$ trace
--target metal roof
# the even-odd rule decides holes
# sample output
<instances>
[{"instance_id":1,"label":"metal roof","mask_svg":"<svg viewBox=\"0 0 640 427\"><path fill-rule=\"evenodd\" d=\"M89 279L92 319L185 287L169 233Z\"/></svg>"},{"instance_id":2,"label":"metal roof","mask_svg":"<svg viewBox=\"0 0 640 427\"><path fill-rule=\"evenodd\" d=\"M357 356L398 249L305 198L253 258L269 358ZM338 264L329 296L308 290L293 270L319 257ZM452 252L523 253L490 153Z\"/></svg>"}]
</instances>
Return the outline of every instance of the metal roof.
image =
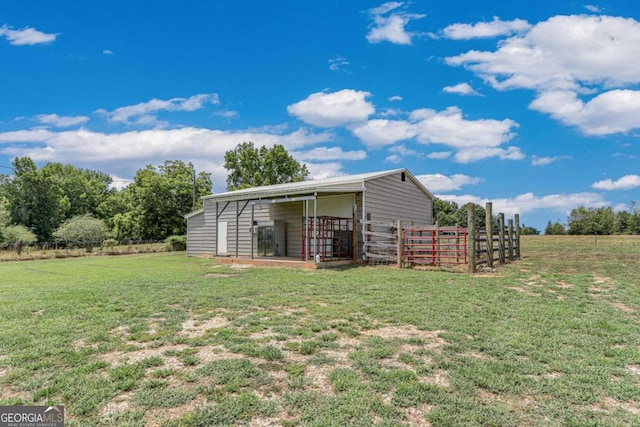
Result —
<instances>
[{"instance_id":1,"label":"metal roof","mask_svg":"<svg viewBox=\"0 0 640 427\"><path fill-rule=\"evenodd\" d=\"M204 196L203 200L223 201L250 200L306 194L321 193L356 192L364 190L366 181L387 176L393 174L401 172L405 172L409 179L431 198L434 197L406 168L360 174L352 175L347 175L330 178L289 183L249 188Z\"/></svg>"}]
</instances>

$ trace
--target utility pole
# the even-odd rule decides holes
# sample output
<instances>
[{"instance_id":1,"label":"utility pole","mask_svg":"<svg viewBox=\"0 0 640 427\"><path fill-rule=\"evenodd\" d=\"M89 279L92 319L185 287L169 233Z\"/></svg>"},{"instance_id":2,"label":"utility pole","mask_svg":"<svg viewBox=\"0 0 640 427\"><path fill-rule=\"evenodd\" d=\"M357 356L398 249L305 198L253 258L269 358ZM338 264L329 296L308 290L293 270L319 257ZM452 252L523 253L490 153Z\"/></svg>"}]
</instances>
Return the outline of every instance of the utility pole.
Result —
<instances>
[{"instance_id":1,"label":"utility pole","mask_svg":"<svg viewBox=\"0 0 640 427\"><path fill-rule=\"evenodd\" d=\"M195 211L196 203L196 172L194 166L190 163L192 174L192 211Z\"/></svg>"}]
</instances>

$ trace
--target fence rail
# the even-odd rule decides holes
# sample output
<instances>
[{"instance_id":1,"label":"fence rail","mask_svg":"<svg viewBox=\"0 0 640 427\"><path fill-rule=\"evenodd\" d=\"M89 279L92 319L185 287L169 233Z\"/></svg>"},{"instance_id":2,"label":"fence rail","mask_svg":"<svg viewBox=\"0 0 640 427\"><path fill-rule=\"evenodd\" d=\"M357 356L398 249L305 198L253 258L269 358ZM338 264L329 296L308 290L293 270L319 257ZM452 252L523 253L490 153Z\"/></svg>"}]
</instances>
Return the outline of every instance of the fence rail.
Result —
<instances>
[{"instance_id":1,"label":"fence rail","mask_svg":"<svg viewBox=\"0 0 640 427\"><path fill-rule=\"evenodd\" d=\"M475 272L479 266L492 268L496 263L503 264L520 258L519 216L515 214L515 221L510 219L505 228L504 215L500 213L495 224L491 210L491 203L486 204L487 227L477 229L470 220L467 228L456 227L423 226L405 225L402 221L390 222L373 221L369 218L362 222L363 238L363 252L370 264L391 264L395 263L399 266L427 265L438 266L450 266L467 265L470 272ZM473 218L473 205L469 204L469 218Z\"/></svg>"}]
</instances>

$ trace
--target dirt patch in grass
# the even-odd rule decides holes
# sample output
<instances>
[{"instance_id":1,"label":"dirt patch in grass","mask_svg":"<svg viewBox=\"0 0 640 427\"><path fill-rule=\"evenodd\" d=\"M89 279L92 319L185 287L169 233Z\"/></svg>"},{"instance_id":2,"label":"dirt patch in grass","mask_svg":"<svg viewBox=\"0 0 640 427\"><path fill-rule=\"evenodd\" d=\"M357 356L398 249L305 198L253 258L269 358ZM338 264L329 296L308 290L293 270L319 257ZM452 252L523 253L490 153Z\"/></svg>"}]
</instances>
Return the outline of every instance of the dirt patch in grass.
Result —
<instances>
[{"instance_id":1,"label":"dirt patch in grass","mask_svg":"<svg viewBox=\"0 0 640 427\"><path fill-rule=\"evenodd\" d=\"M228 278L237 276L236 274L232 273L208 273L203 276L205 278Z\"/></svg>"},{"instance_id":2,"label":"dirt patch in grass","mask_svg":"<svg viewBox=\"0 0 640 427\"><path fill-rule=\"evenodd\" d=\"M233 353L227 350L222 346L207 346L199 349L196 355L199 360L201 364L205 364L219 360L232 359L247 358L242 355L237 353Z\"/></svg>"},{"instance_id":3,"label":"dirt patch in grass","mask_svg":"<svg viewBox=\"0 0 640 427\"><path fill-rule=\"evenodd\" d=\"M618 410L624 410L636 415L640 414L640 402L625 402L619 401L611 397L607 396L600 401L596 403L587 406L587 409L592 411L599 412L612 413Z\"/></svg>"},{"instance_id":4,"label":"dirt patch in grass","mask_svg":"<svg viewBox=\"0 0 640 427\"><path fill-rule=\"evenodd\" d=\"M430 427L432 424L425 419L425 415L432 409L431 405L423 404L418 407L409 407L404 410L404 417L408 424L408 425L418 427Z\"/></svg>"},{"instance_id":5,"label":"dirt patch in grass","mask_svg":"<svg viewBox=\"0 0 640 427\"><path fill-rule=\"evenodd\" d=\"M155 348L145 348L128 351L116 351L105 353L99 356L99 359L115 367L125 364L132 364L154 357L161 357L164 363L162 366L165 368L180 368L184 365L175 356L167 356L167 354L176 353L185 350L189 346L182 344L177 345L167 345Z\"/></svg>"},{"instance_id":6,"label":"dirt patch in grass","mask_svg":"<svg viewBox=\"0 0 640 427\"><path fill-rule=\"evenodd\" d=\"M165 424L169 421L180 417L187 413L195 411L206 406L208 402L206 398L202 396L198 396L186 404L170 408L156 408L148 410L145 414L144 419L145 419L144 426L161 426Z\"/></svg>"},{"instance_id":7,"label":"dirt patch in grass","mask_svg":"<svg viewBox=\"0 0 640 427\"><path fill-rule=\"evenodd\" d=\"M450 384L447 372L443 370L435 370L431 375L427 376L422 376L418 378L418 381L422 383L436 385L441 387L445 387L445 388L450 386Z\"/></svg>"},{"instance_id":8,"label":"dirt patch in grass","mask_svg":"<svg viewBox=\"0 0 640 427\"><path fill-rule=\"evenodd\" d=\"M132 393L128 392L119 394L110 401L101 409L100 414L101 418L107 418L114 415L128 411L132 409L133 405L131 401Z\"/></svg>"},{"instance_id":9,"label":"dirt patch in grass","mask_svg":"<svg viewBox=\"0 0 640 427\"><path fill-rule=\"evenodd\" d=\"M636 311L635 309L623 303L619 302L611 302L611 305L616 308L626 313L635 313Z\"/></svg>"},{"instance_id":10,"label":"dirt patch in grass","mask_svg":"<svg viewBox=\"0 0 640 427\"><path fill-rule=\"evenodd\" d=\"M177 334L191 338L201 337L208 331L211 329L219 329L228 327L231 324L226 317L218 316L205 320L198 320L191 317L182 323L182 330Z\"/></svg>"},{"instance_id":11,"label":"dirt patch in grass","mask_svg":"<svg viewBox=\"0 0 640 427\"><path fill-rule=\"evenodd\" d=\"M429 331L421 330L412 325L405 325L403 326L388 326L365 330L361 332L361 335L365 337L377 337L387 339L400 339L404 340L417 339L425 342L420 347L427 348L438 348L449 344L439 336L447 332L442 330Z\"/></svg>"},{"instance_id":12,"label":"dirt patch in grass","mask_svg":"<svg viewBox=\"0 0 640 427\"><path fill-rule=\"evenodd\" d=\"M564 281L560 281L556 283L555 282L555 286L563 289L569 289L574 287L575 286L571 284Z\"/></svg>"}]
</instances>

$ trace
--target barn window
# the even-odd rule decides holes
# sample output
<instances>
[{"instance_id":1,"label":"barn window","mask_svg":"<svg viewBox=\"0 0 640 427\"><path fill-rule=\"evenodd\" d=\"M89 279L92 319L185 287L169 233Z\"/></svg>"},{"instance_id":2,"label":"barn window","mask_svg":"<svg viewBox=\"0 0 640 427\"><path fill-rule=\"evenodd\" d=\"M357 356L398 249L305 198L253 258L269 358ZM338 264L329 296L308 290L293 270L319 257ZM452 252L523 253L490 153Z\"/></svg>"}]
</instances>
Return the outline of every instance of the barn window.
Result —
<instances>
[{"instance_id":1,"label":"barn window","mask_svg":"<svg viewBox=\"0 0 640 427\"><path fill-rule=\"evenodd\" d=\"M401 172L401 181L404 182L405 182L406 178L406 176L405 172Z\"/></svg>"}]
</instances>

